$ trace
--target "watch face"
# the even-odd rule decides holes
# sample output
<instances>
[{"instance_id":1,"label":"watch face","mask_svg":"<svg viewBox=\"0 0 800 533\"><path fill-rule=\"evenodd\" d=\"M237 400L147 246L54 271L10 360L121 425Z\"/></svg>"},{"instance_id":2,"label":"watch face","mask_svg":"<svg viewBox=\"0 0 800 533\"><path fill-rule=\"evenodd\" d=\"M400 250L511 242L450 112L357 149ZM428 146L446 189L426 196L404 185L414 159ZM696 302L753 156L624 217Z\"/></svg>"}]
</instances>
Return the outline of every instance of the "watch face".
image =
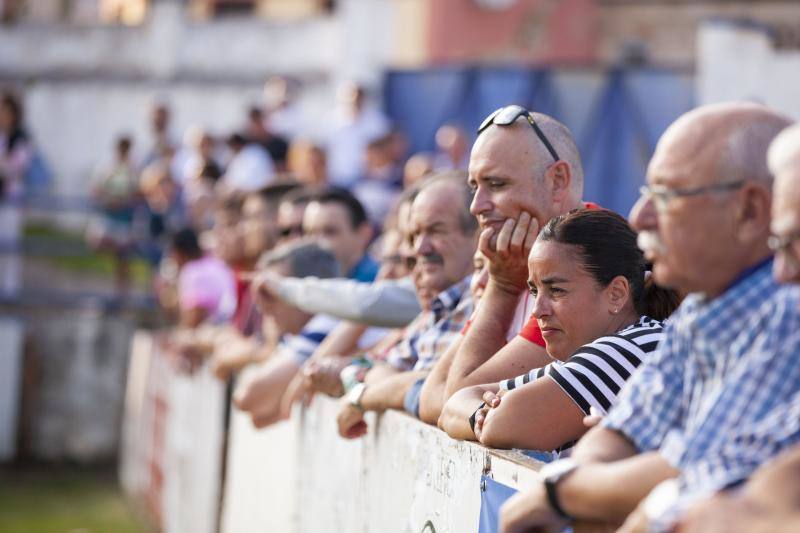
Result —
<instances>
[{"instance_id":1,"label":"watch face","mask_svg":"<svg viewBox=\"0 0 800 533\"><path fill-rule=\"evenodd\" d=\"M572 459L564 459L549 464L544 467L541 472L544 478L548 481L554 482L561 478L561 476L575 468L576 464Z\"/></svg>"}]
</instances>

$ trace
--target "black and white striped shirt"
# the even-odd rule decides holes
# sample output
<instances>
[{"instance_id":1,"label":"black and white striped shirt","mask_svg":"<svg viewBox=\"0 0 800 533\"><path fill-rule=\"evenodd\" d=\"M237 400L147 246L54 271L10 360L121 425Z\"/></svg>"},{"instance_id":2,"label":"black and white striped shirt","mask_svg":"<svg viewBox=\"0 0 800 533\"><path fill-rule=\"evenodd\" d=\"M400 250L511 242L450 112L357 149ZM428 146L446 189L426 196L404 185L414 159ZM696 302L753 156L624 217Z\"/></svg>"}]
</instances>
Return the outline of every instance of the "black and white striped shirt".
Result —
<instances>
[{"instance_id":1,"label":"black and white striped shirt","mask_svg":"<svg viewBox=\"0 0 800 533\"><path fill-rule=\"evenodd\" d=\"M605 336L581 347L565 362L557 361L512 379L505 380L500 383L500 389L512 390L537 379L546 376L554 380L587 416L592 405L604 415L616 402L618 393L626 381L637 367L650 353L654 352L662 337L663 323L643 315L637 322L613 335Z\"/></svg>"}]
</instances>

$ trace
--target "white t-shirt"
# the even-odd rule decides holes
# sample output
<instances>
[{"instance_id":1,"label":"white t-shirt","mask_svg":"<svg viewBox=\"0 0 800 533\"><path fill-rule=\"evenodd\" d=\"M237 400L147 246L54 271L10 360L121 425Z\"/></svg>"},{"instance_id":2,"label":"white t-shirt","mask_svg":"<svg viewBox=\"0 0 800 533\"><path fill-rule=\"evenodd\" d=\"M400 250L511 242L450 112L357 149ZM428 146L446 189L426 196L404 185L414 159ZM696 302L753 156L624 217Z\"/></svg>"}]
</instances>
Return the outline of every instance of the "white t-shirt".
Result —
<instances>
[{"instance_id":1,"label":"white t-shirt","mask_svg":"<svg viewBox=\"0 0 800 533\"><path fill-rule=\"evenodd\" d=\"M268 152L258 145L248 144L237 154L233 157L225 173L224 182L230 189L243 192L252 192L268 185L274 180L275 170L273 162Z\"/></svg>"}]
</instances>

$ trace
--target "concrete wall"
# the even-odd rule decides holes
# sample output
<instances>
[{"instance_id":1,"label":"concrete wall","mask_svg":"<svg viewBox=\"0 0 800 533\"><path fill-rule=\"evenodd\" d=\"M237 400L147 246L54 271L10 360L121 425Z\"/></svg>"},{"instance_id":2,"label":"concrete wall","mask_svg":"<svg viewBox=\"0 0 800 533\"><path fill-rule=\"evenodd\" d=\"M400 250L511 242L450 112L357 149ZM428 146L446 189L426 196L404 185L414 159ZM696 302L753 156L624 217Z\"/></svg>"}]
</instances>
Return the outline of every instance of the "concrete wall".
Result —
<instances>
[{"instance_id":1,"label":"concrete wall","mask_svg":"<svg viewBox=\"0 0 800 533\"><path fill-rule=\"evenodd\" d=\"M27 452L36 458L52 460L69 460L87 462L106 461L116 457L119 443L119 430L123 404L127 357L134 324L132 320L119 316L104 316L102 310L78 309L61 314L40 310L27 315L25 323L26 333L30 339L29 366L31 374L27 383L30 388L26 395L27 430L26 441Z\"/></svg>"},{"instance_id":2,"label":"concrete wall","mask_svg":"<svg viewBox=\"0 0 800 533\"><path fill-rule=\"evenodd\" d=\"M496 481L517 489L531 485L541 464L516 452L491 450L472 443L455 441L439 430L397 411L367 415L368 435L352 442L338 437L335 424L338 401L317 396L308 410L297 409L289 420L260 431L254 430L248 417L232 410L228 434L225 484L219 475L222 452L219 439L222 416L216 405L220 387L204 371L191 378L176 375L165 362L156 341L143 331L135 336L129 375L121 474L126 494L149 508L151 517L165 532L212 531L217 522L212 516L217 510L214 495L223 493L219 529L223 533L348 533L360 531L402 532L421 531L429 521L436 531L477 531L480 508L482 475L487 472ZM178 382L183 393L174 394Z\"/></svg>"},{"instance_id":3,"label":"concrete wall","mask_svg":"<svg viewBox=\"0 0 800 533\"><path fill-rule=\"evenodd\" d=\"M747 100L761 102L785 113L800 121L800 49L784 49L775 47L772 36L765 27L733 22L717 21L704 24L698 35L698 61L697 92L700 104L737 100Z\"/></svg>"}]
</instances>

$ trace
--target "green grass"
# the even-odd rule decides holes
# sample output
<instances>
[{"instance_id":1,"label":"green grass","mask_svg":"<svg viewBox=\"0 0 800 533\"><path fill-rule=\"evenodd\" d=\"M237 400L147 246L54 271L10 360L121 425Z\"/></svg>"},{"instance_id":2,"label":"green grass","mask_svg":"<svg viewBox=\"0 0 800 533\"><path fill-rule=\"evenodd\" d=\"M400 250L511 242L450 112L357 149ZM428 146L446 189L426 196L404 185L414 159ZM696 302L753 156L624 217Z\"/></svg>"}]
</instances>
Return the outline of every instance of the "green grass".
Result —
<instances>
[{"instance_id":1,"label":"green grass","mask_svg":"<svg viewBox=\"0 0 800 533\"><path fill-rule=\"evenodd\" d=\"M48 263L58 268L74 272L111 279L114 275L114 258L109 254L97 253L89 249L83 236L79 234L61 229L47 224L27 224L24 230L24 238L42 243L46 242L56 244L60 247L67 247L71 250L71 254L44 258ZM130 263L132 282L137 286L146 286L150 279L150 267L145 261L139 258L133 258Z\"/></svg>"},{"instance_id":2,"label":"green grass","mask_svg":"<svg viewBox=\"0 0 800 533\"><path fill-rule=\"evenodd\" d=\"M0 530L4 533L144 533L149 530L136 520L122 498L118 487L112 475L92 469L38 467L0 469Z\"/></svg>"}]
</instances>

